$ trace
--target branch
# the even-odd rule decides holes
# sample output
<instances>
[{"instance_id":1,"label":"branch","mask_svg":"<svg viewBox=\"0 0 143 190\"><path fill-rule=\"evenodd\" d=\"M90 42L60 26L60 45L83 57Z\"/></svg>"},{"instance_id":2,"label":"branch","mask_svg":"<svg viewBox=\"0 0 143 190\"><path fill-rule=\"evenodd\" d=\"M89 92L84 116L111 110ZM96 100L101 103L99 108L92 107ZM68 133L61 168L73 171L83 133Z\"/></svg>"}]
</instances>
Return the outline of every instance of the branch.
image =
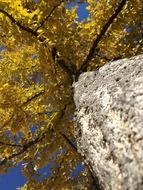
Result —
<instances>
[{"instance_id":1,"label":"branch","mask_svg":"<svg viewBox=\"0 0 143 190\"><path fill-rule=\"evenodd\" d=\"M81 66L78 70L77 72L77 76L79 76L82 72L86 72L88 66L90 61L91 61L95 53L97 47L102 38L105 34L106 32L109 28L112 23L113 25L114 20L116 19L118 15L123 9L127 1L128 0L122 0L119 4L118 8L115 11L113 15L112 15L104 26L99 35L98 34L96 38L93 42L93 43L92 47L91 47L89 52L85 60Z\"/></svg>"},{"instance_id":2,"label":"branch","mask_svg":"<svg viewBox=\"0 0 143 190\"><path fill-rule=\"evenodd\" d=\"M7 158L4 158L3 161L0 162L0 166L4 165L5 164L12 159L16 157L21 155L22 154L26 151L28 150L26 149L28 149L35 144L42 140L41 138L37 137L36 139L31 141L28 143L22 146L24 147L18 152L11 155Z\"/></svg>"},{"instance_id":3,"label":"branch","mask_svg":"<svg viewBox=\"0 0 143 190\"><path fill-rule=\"evenodd\" d=\"M8 13L4 10L0 8L0 13L2 13L10 19L12 23L17 25L20 29L25 31L27 32L38 39L39 41L43 43L44 41L45 43L46 38L44 37L39 36L38 32L37 31L41 26L42 28L42 26L46 20L46 19L50 17L48 16L51 16L52 12L63 2L64 2L64 0L60 2L60 4L59 4L53 8L49 15L46 17L45 18L40 24L36 30L35 31L32 29L28 27L24 26L18 21L15 20L13 16ZM65 62L64 60L60 60L59 62L58 60L58 66L59 64L61 68L67 73L68 73L68 76L69 74L71 79L73 74L74 76L75 74L74 69L70 68ZM47 44L43 44L45 45L46 48L47 46ZM52 54L53 49L51 52ZM54 48L56 49L55 46Z\"/></svg>"},{"instance_id":4,"label":"branch","mask_svg":"<svg viewBox=\"0 0 143 190\"><path fill-rule=\"evenodd\" d=\"M0 13L2 13L10 19L13 24L15 24L21 29L27 32L36 37L38 37L38 33L34 31L30 28L22 25L20 22L15 20L14 17L4 10L0 8Z\"/></svg>"},{"instance_id":5,"label":"branch","mask_svg":"<svg viewBox=\"0 0 143 190\"><path fill-rule=\"evenodd\" d=\"M57 8L65 1L63 0L61 1L59 1L61 2L53 7L53 8L49 13L39 24L39 26L33 31L37 32L37 30L41 28L49 17L51 17L51 16L55 10Z\"/></svg>"},{"instance_id":6,"label":"branch","mask_svg":"<svg viewBox=\"0 0 143 190\"><path fill-rule=\"evenodd\" d=\"M21 104L21 107L24 106L33 100L37 98L43 94L44 94L45 90L43 90L39 92L30 97L24 102Z\"/></svg>"},{"instance_id":7,"label":"branch","mask_svg":"<svg viewBox=\"0 0 143 190\"><path fill-rule=\"evenodd\" d=\"M58 52L56 48L57 47L53 47L51 52L52 56L54 62L58 64L69 76L70 77L72 82L73 82L73 76L75 76L76 72L76 70L71 66L73 65L68 66L70 65L67 65L63 59L60 59L57 53Z\"/></svg>"},{"instance_id":8,"label":"branch","mask_svg":"<svg viewBox=\"0 0 143 190\"><path fill-rule=\"evenodd\" d=\"M18 145L21 146L22 149L18 152L11 155L7 158L4 158L3 161L0 162L0 166L4 165L5 164L12 159L18 156L19 156L25 152L30 148L40 142L45 138L47 132L50 132L48 131L52 129L48 128L41 136L42 137L37 136L34 140L30 141L27 143L23 145Z\"/></svg>"},{"instance_id":9,"label":"branch","mask_svg":"<svg viewBox=\"0 0 143 190\"><path fill-rule=\"evenodd\" d=\"M96 188L98 190L103 190L102 186L101 186L97 177L93 175L91 171L90 170L90 169L88 165L85 161L85 158L81 156L78 152L76 145L67 137L68 136L62 133L60 133L61 135L66 141L73 150L78 154L81 159L82 161L83 159L84 164L87 168L91 178L92 178L92 185L90 189Z\"/></svg>"},{"instance_id":10,"label":"branch","mask_svg":"<svg viewBox=\"0 0 143 190\"><path fill-rule=\"evenodd\" d=\"M77 152L77 148L75 144L68 138L66 134L62 133L60 133L61 135L66 141L70 146L71 147Z\"/></svg>"},{"instance_id":11,"label":"branch","mask_svg":"<svg viewBox=\"0 0 143 190\"><path fill-rule=\"evenodd\" d=\"M50 130L54 131L52 127L52 129L50 128L49 128L44 132L43 132L41 136L42 137L38 136L33 140L22 146L22 149L18 152L11 155L7 158L5 158L0 162L0 166L2 166L12 159L18 156L19 156L25 152L30 148L36 144L40 142L44 139L46 135L49 131ZM56 126L59 122L59 119L60 121L63 117L65 113L66 109L66 108L68 105L69 104L65 105L63 109L61 110L59 114L60 114L55 124Z\"/></svg>"},{"instance_id":12,"label":"branch","mask_svg":"<svg viewBox=\"0 0 143 190\"><path fill-rule=\"evenodd\" d=\"M5 143L1 141L0 140L0 145L8 146L15 147L22 147L22 145L17 144Z\"/></svg>"},{"instance_id":13,"label":"branch","mask_svg":"<svg viewBox=\"0 0 143 190\"><path fill-rule=\"evenodd\" d=\"M13 112L9 119L5 121L2 125L1 127L0 125L0 130L4 128L4 127L8 125L13 118L14 117L14 113Z\"/></svg>"},{"instance_id":14,"label":"branch","mask_svg":"<svg viewBox=\"0 0 143 190\"><path fill-rule=\"evenodd\" d=\"M16 24L16 27L17 25L20 29L25 31L35 37L41 42L44 42L45 40L45 38L40 36L39 35L37 32L30 28L23 25L18 21L16 21L14 17L4 10L0 8L0 13L2 13L10 19L13 24Z\"/></svg>"},{"instance_id":15,"label":"branch","mask_svg":"<svg viewBox=\"0 0 143 190\"><path fill-rule=\"evenodd\" d=\"M37 93L31 97L30 97L24 102L20 105L21 107L24 106L30 102L44 93L44 90L40 91L42 92ZM2 126L0 126L0 129L2 129L10 123L10 122L13 118L15 114L13 112L12 114L8 120L4 122Z\"/></svg>"}]
</instances>

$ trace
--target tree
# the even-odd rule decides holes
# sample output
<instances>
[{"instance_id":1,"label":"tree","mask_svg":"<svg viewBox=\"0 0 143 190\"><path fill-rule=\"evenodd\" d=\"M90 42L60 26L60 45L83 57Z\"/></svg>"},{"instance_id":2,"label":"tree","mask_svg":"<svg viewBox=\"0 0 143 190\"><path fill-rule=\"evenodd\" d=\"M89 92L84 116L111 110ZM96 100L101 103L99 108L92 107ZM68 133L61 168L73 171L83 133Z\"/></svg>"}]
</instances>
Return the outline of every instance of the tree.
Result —
<instances>
[{"instance_id":1,"label":"tree","mask_svg":"<svg viewBox=\"0 0 143 190\"><path fill-rule=\"evenodd\" d=\"M143 55L139 55L133 57L110 62L105 65L97 71L87 72L81 75L78 81L74 85L74 96L76 107L76 123L77 127L75 129L78 152L85 157L86 163L90 168L94 176L95 176L99 179L100 185L104 190L142 190L143 188L143 146L143 114L142 110L143 94Z\"/></svg>"},{"instance_id":2,"label":"tree","mask_svg":"<svg viewBox=\"0 0 143 190\"><path fill-rule=\"evenodd\" d=\"M24 163L23 172L28 181L22 189L32 189L49 187L49 189L83 189L90 189L88 180L91 180L91 173L87 170L79 175L77 179L69 180L71 172L81 158L76 149L74 135L74 120L73 122L74 106L72 84L74 80L78 80L79 75L88 70L93 70L107 63L108 61L140 54L143 49L143 45L142 30L143 26L142 19L143 9L142 0L121 0L123 1L109 0L98 1L92 0L81 1L59 0L41 0L37 1L31 0L17 0L13 2L12 0L1 0L0 5L0 42L2 49L0 53L1 58L0 63L0 157L0 171L6 172L9 167L16 167L20 162ZM52 161L58 165L53 168L53 176L46 178L40 183L38 170ZM87 9L89 12L89 17L81 22L77 22L77 7L82 3L87 3ZM77 5L70 10L66 8L67 4L73 2Z\"/></svg>"}]
</instances>

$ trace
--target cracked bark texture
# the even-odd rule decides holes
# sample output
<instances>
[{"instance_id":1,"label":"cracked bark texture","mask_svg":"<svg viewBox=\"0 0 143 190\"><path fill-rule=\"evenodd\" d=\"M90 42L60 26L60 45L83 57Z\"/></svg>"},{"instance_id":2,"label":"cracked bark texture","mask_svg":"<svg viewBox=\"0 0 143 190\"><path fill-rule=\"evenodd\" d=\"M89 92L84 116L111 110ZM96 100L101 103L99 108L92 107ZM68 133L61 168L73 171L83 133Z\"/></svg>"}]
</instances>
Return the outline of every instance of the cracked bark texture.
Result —
<instances>
[{"instance_id":1,"label":"cracked bark texture","mask_svg":"<svg viewBox=\"0 0 143 190\"><path fill-rule=\"evenodd\" d=\"M81 74L78 81L73 84L74 90L74 98L76 106L76 124L75 128L77 139L77 145L79 153L84 157L94 176L97 176L102 187L106 190L143 190L143 54L129 59L124 59L112 62L110 62L99 69L98 71L88 72Z\"/></svg>"}]
</instances>

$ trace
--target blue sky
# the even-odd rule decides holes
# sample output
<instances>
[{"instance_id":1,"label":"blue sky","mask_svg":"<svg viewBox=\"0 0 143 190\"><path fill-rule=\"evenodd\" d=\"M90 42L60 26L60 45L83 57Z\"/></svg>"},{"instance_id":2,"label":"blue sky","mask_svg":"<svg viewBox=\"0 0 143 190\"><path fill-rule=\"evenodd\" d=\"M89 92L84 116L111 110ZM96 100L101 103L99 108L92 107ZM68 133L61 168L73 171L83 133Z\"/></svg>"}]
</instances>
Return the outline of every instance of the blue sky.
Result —
<instances>
[{"instance_id":1,"label":"blue sky","mask_svg":"<svg viewBox=\"0 0 143 190\"><path fill-rule=\"evenodd\" d=\"M86 18L88 15L88 11L86 9L87 3L85 3L80 5L79 5L77 10L78 14L78 20L79 22ZM69 9L75 5L77 4L75 3L71 3L67 5L68 10Z\"/></svg>"},{"instance_id":2,"label":"blue sky","mask_svg":"<svg viewBox=\"0 0 143 190\"><path fill-rule=\"evenodd\" d=\"M16 190L17 187L20 187L24 185L26 181L26 178L22 175L21 171L22 165L20 164L15 168L13 168L9 169L9 173L5 175L0 174L0 190ZM84 5L80 5L78 9L78 16L79 16L78 20L79 22L84 19L88 16L88 12L85 9L87 5L88 4L82 4ZM81 163L77 163L77 167L76 167L71 175L72 175L72 178L77 176L78 173L84 169L83 165ZM42 174L46 173L44 172L49 173L50 171L50 165L49 167L47 166L44 170L40 170L44 173ZM70 9L75 4L70 4L66 7Z\"/></svg>"},{"instance_id":3,"label":"blue sky","mask_svg":"<svg viewBox=\"0 0 143 190\"><path fill-rule=\"evenodd\" d=\"M9 169L9 173L5 175L0 175L0 190L16 190L16 188L21 186L24 185L25 181L26 183L26 178L21 174L21 170L22 166L20 165L15 168L13 168Z\"/></svg>"}]
</instances>

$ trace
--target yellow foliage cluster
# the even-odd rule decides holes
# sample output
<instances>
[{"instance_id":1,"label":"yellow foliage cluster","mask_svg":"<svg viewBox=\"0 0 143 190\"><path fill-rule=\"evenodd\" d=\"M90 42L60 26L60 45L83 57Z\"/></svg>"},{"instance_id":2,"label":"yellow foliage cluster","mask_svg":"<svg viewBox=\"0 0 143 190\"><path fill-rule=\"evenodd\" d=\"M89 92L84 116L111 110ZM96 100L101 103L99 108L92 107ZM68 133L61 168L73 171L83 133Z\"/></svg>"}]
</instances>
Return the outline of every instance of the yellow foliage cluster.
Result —
<instances>
[{"instance_id":1,"label":"yellow foliage cluster","mask_svg":"<svg viewBox=\"0 0 143 190\"><path fill-rule=\"evenodd\" d=\"M74 136L73 118L74 108L72 85L74 78L77 80L80 73L89 70L93 70L105 64L110 61L143 53L143 5L142 0L123 0L119 1L115 0L83 0L79 1L71 0L1 0L0 3L0 107L0 171L5 173L9 167L17 166L20 162L24 164L22 171L29 181L20 189L26 190L45 189L59 190L66 189L90 189L92 182L91 176L87 168L75 178L71 177L73 171L76 167L77 163L81 161L81 157L77 152L75 145L71 141L75 141ZM85 2L90 16L78 23L78 7ZM53 164L52 171L52 175L40 180L41 175L38 170L44 167L48 164ZM66 8L71 2L74 6L70 9Z\"/></svg>"}]
</instances>

